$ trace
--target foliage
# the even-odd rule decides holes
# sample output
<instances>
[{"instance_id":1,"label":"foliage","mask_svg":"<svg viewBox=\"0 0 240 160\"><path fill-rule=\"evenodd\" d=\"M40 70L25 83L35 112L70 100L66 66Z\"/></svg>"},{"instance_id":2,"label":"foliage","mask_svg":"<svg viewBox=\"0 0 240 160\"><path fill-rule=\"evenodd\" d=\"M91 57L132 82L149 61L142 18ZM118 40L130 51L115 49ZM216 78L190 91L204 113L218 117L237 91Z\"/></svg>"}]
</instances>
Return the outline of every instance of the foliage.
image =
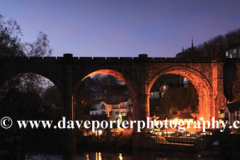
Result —
<instances>
[{"instance_id":1,"label":"foliage","mask_svg":"<svg viewBox=\"0 0 240 160\"><path fill-rule=\"evenodd\" d=\"M0 14L0 57L13 57L22 56L20 57L29 56L47 56L51 55L52 51L52 50L49 45L49 41L46 34L41 32L40 31L37 40L33 43L22 43L20 37L23 36L22 32L20 27L15 20L12 20L4 21L4 17ZM14 87L20 91L25 92L33 90L35 90L40 94L42 94L44 83L47 80L40 76L32 73L26 73L24 74L18 75L13 78L5 83L3 87L2 94L9 91L10 90L6 88L14 88Z\"/></svg>"},{"instance_id":2,"label":"foliage","mask_svg":"<svg viewBox=\"0 0 240 160\"><path fill-rule=\"evenodd\" d=\"M160 105L165 108L165 112L167 113L171 112L171 113L175 112L182 111L182 113L187 113L192 111L195 112L197 111L198 103L198 96L196 90L192 84L190 83L189 82L187 87L174 87L170 88L164 97L160 98Z\"/></svg>"},{"instance_id":3,"label":"foliage","mask_svg":"<svg viewBox=\"0 0 240 160\"><path fill-rule=\"evenodd\" d=\"M48 37L45 33L41 32L39 32L38 35L37 40L35 42L31 43L25 43L25 47L24 49L26 50L24 50L27 56L36 57L50 56L52 53L52 49L50 47Z\"/></svg>"},{"instance_id":4,"label":"foliage","mask_svg":"<svg viewBox=\"0 0 240 160\"><path fill-rule=\"evenodd\" d=\"M24 52L23 51L23 47L20 41L21 41L20 36L22 36L21 28L20 27L15 20L12 20L12 19L6 22L4 21L3 20L4 17L0 14L0 57L4 57L9 56L7 57L21 56L25 56Z\"/></svg>"},{"instance_id":5,"label":"foliage","mask_svg":"<svg viewBox=\"0 0 240 160\"><path fill-rule=\"evenodd\" d=\"M42 98L43 100L43 104L49 106L50 106L54 103L55 104L61 104L61 99L62 97L61 93L58 88L54 85L52 86L48 86L48 87L43 94Z\"/></svg>"},{"instance_id":6,"label":"foliage","mask_svg":"<svg viewBox=\"0 0 240 160\"><path fill-rule=\"evenodd\" d=\"M47 82L48 83L46 79L38 75L31 73L26 73L19 75L12 75L16 77L9 80L1 87L0 94L0 117L7 116L11 117L13 121L21 119L37 119L38 111L42 104L42 95L45 90ZM36 41L32 43L25 43L21 42L21 38L23 35L20 27L16 21L11 19L6 22L1 14L0 16L0 57L15 57L38 56L47 56L51 55L52 51L49 45L49 41L47 36L45 33L39 32L38 36ZM24 149L27 145L31 144L37 146L41 146L26 139L31 136L35 138L32 139L37 139L37 135L32 135L32 131L28 134L23 134L24 131L19 129L16 124L11 127L11 132L9 132L0 128L0 136L5 135L6 139L18 139L22 142L19 146L14 143L14 141L8 140L4 142L4 140L1 136L1 149L7 149L10 154L11 152L12 159L15 159L12 153L16 153L20 149ZM21 140L17 137L22 137ZM42 136L46 137L46 134Z\"/></svg>"},{"instance_id":7,"label":"foliage","mask_svg":"<svg viewBox=\"0 0 240 160\"><path fill-rule=\"evenodd\" d=\"M235 79L235 81L233 81L232 89L232 93L233 95L234 101L240 101L240 78L236 78L238 79Z\"/></svg>"},{"instance_id":8,"label":"foliage","mask_svg":"<svg viewBox=\"0 0 240 160\"><path fill-rule=\"evenodd\" d=\"M113 76L109 75L101 74L97 74L95 75L87 78L83 81L82 82L78 87L75 96L75 103L79 105L84 105L82 104L89 105L91 102L91 93L93 90L100 89L102 85L123 85L123 82L117 78Z\"/></svg>"},{"instance_id":9,"label":"foliage","mask_svg":"<svg viewBox=\"0 0 240 160\"><path fill-rule=\"evenodd\" d=\"M202 57L211 56L215 54L222 46L226 46L231 43L235 43L240 41L240 28L237 29L232 31L230 31L224 35L219 35L210 39L206 41L201 44L200 44L192 50L192 48L189 48L184 51L180 52L175 56L178 57Z\"/></svg>"},{"instance_id":10,"label":"foliage","mask_svg":"<svg viewBox=\"0 0 240 160\"><path fill-rule=\"evenodd\" d=\"M23 56L21 57L28 56L46 56L51 55L52 49L50 49L49 45L49 41L46 34L40 32L38 36L36 41L33 43L22 43L20 37L23 36L22 32L20 27L15 20L12 20L4 21L4 17L0 14L0 57L10 57ZM6 97L5 96L4 94L8 94L12 97L19 97L20 95L18 94L25 94L25 93L34 91L40 97L43 92L46 79L45 79L38 75L31 73L24 73L26 74L17 75L13 78L6 82L2 88L1 93L2 97ZM34 107L34 104L30 105ZM14 89L14 92L10 92L13 91Z\"/></svg>"},{"instance_id":11,"label":"foliage","mask_svg":"<svg viewBox=\"0 0 240 160\"><path fill-rule=\"evenodd\" d=\"M33 90L25 92L19 91L19 90L15 88L11 88L11 90L10 90L4 94L2 94L0 105L2 117L8 115L12 117L10 118L17 119L23 119L32 118L33 114L37 112L38 109L42 103L41 99L37 91Z\"/></svg>"},{"instance_id":12,"label":"foliage","mask_svg":"<svg viewBox=\"0 0 240 160\"><path fill-rule=\"evenodd\" d=\"M103 78L101 80L102 85L103 84L118 85L122 85L123 83L121 80L113 76L110 75L107 75L103 76Z\"/></svg>"}]
</instances>

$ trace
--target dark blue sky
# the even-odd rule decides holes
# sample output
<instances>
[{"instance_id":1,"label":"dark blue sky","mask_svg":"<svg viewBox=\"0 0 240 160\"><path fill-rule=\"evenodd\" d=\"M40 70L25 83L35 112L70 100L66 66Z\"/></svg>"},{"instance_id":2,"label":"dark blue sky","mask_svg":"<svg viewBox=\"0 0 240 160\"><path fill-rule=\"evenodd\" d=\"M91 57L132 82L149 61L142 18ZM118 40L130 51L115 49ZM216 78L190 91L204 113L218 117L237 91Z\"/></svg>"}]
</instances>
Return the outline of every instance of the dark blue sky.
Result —
<instances>
[{"instance_id":1,"label":"dark blue sky","mask_svg":"<svg viewBox=\"0 0 240 160\"><path fill-rule=\"evenodd\" d=\"M48 35L50 40L50 44L53 49L53 56L62 56L63 53L72 53L76 56L81 56L122 57L135 57L139 54L146 53L151 57L174 57L177 53L181 51L182 47L186 48L190 47L192 35L196 46L201 43L220 34L224 34L235 29L240 28L240 0L143 0L64 0L9 0L7 1L0 1L0 14L4 15L6 20L11 18L17 21L21 27L24 36L22 38L22 42L34 42L39 31L42 31Z\"/></svg>"}]
</instances>

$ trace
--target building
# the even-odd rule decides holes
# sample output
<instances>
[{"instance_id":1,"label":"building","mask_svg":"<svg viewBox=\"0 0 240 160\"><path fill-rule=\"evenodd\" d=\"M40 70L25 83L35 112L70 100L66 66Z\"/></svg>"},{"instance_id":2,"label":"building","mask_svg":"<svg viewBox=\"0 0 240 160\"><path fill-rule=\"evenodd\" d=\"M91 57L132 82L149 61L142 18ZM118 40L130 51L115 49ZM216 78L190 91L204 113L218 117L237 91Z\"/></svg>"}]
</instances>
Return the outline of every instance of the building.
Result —
<instances>
[{"instance_id":1,"label":"building","mask_svg":"<svg viewBox=\"0 0 240 160\"><path fill-rule=\"evenodd\" d=\"M167 92L169 88L169 86L168 85L164 83L159 89L159 93L161 97L165 97L164 96Z\"/></svg>"},{"instance_id":2,"label":"building","mask_svg":"<svg viewBox=\"0 0 240 160\"><path fill-rule=\"evenodd\" d=\"M118 118L121 122L123 120L128 119L129 113L130 112L132 112L131 108L132 102L128 90L125 85L106 85L100 87L102 88L99 90L103 90L103 92L96 91L97 94L93 94L92 101L93 107L92 105L92 110L90 111L90 115L107 115L108 118L109 116L109 120L118 120Z\"/></svg>"},{"instance_id":3,"label":"building","mask_svg":"<svg viewBox=\"0 0 240 160\"><path fill-rule=\"evenodd\" d=\"M232 43L228 44L228 46L224 49L223 50L225 53L225 57L228 58L239 58L240 56L240 42L236 43Z\"/></svg>"},{"instance_id":4,"label":"building","mask_svg":"<svg viewBox=\"0 0 240 160\"><path fill-rule=\"evenodd\" d=\"M236 102L231 102L226 104L226 106L224 110L224 120L226 120L231 124L236 120L240 120L240 102L238 101L234 101Z\"/></svg>"},{"instance_id":5,"label":"building","mask_svg":"<svg viewBox=\"0 0 240 160\"><path fill-rule=\"evenodd\" d=\"M166 84L164 83L158 88L159 87L152 88L151 92L150 93L150 112L151 110L150 116L156 115L158 116L162 116L160 115L165 114L165 109L160 107L160 98L164 96L167 92L169 88L170 87Z\"/></svg>"}]
</instances>

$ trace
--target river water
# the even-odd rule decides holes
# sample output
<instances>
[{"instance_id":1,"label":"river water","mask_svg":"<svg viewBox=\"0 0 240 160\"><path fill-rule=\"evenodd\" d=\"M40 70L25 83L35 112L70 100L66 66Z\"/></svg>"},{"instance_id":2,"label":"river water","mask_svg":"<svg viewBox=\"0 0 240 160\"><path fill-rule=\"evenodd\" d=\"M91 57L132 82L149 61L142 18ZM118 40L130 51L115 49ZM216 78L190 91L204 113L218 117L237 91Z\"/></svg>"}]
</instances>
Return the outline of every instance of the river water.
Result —
<instances>
[{"instance_id":1,"label":"river water","mask_svg":"<svg viewBox=\"0 0 240 160\"><path fill-rule=\"evenodd\" d=\"M199 156L195 154L185 153L167 153L159 152L139 151L132 151L134 152L130 154L123 153L119 153L99 152L90 152L82 153L76 156L75 159L76 160L200 160ZM62 156L58 155L54 155L36 154L29 155L25 157L27 158L24 160L63 160Z\"/></svg>"}]
</instances>

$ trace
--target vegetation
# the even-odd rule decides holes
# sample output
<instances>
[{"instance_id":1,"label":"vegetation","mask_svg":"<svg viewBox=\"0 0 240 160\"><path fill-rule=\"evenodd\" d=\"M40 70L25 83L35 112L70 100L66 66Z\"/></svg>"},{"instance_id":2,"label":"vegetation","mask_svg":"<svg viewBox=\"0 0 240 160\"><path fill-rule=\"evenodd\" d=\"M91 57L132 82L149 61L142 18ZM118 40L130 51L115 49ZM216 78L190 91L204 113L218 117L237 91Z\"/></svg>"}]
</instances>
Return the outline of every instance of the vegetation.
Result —
<instances>
[{"instance_id":1,"label":"vegetation","mask_svg":"<svg viewBox=\"0 0 240 160\"><path fill-rule=\"evenodd\" d=\"M44 78L38 75L31 73L24 73L26 74L17 75L13 78L9 80L1 87L0 96L0 100L1 116L6 115L19 115L15 118L22 118L30 112L36 112L38 108L42 105L42 99L41 95L45 92L45 88L47 85L48 81ZM42 32L39 32L38 36L36 41L32 43L25 43L21 42L21 38L23 35L20 27L15 20L4 21L4 17L0 14L0 57L10 57L41 56L47 56L51 55L52 51L49 46L49 41L46 34Z\"/></svg>"},{"instance_id":2,"label":"vegetation","mask_svg":"<svg viewBox=\"0 0 240 160\"><path fill-rule=\"evenodd\" d=\"M178 53L176 56L177 58L186 57L190 57L188 58L195 57L209 57L213 56L218 52L219 48L226 46L231 43L233 43L240 42L240 28L237 29L232 31L230 31L224 35L219 35L204 42L193 48L189 48L185 50L183 48L183 51Z\"/></svg>"},{"instance_id":3,"label":"vegetation","mask_svg":"<svg viewBox=\"0 0 240 160\"><path fill-rule=\"evenodd\" d=\"M235 101L240 101L240 80L238 77L237 80L236 78L234 82L233 80L232 91L233 96L234 100Z\"/></svg>"},{"instance_id":4,"label":"vegetation","mask_svg":"<svg viewBox=\"0 0 240 160\"><path fill-rule=\"evenodd\" d=\"M43 95L49 82L44 78L38 75L31 73L24 73L26 74L17 75L13 78L9 80L1 87L0 94L0 117L8 116L12 118L13 122L20 119L35 119L42 118L38 112L43 104ZM8 57L47 56L51 55L52 51L49 45L49 41L47 36L44 32L39 32L38 36L36 41L32 43L25 43L21 42L21 38L23 35L20 27L15 20L11 20L5 21L3 16L0 14L0 57ZM57 134L53 131L49 130L50 134L43 130L32 130L29 133L28 130L21 130L14 124L11 129L5 130L0 128L1 145L1 149L7 151L9 156L8 159L22 159L25 153L42 148L42 149L46 148L47 144L49 145L50 140L54 140L53 136ZM46 139L46 135L49 135L49 140ZM37 142L44 142L40 143Z\"/></svg>"},{"instance_id":5,"label":"vegetation","mask_svg":"<svg viewBox=\"0 0 240 160\"><path fill-rule=\"evenodd\" d=\"M172 114L188 113L197 112L198 110L198 96L197 92L195 88L192 84L193 83L189 82L185 85L180 82L180 78L182 79L183 77L179 77L179 75L169 74L160 77L154 84L152 88L156 88L157 90L164 84L168 84L169 88L166 92L163 97L159 95L160 98L159 107L162 112ZM150 108L153 109L154 111L154 108Z\"/></svg>"},{"instance_id":6,"label":"vegetation","mask_svg":"<svg viewBox=\"0 0 240 160\"><path fill-rule=\"evenodd\" d=\"M229 32L223 35L219 35L206 41L201 44L200 44L195 47L193 46L184 50L184 49L176 55L177 58L181 58L183 57L187 58L208 57L213 57L217 56L220 57L224 57L225 55L223 50L226 47L230 44L239 43L240 41L240 28L237 29ZM236 79L236 68L235 64L230 60L232 59L227 59L225 60L224 69L224 93L227 99L228 100L232 101L233 100L239 100L239 94L237 97L238 88L237 81L240 81ZM235 85L232 81L236 81Z\"/></svg>"}]
</instances>

